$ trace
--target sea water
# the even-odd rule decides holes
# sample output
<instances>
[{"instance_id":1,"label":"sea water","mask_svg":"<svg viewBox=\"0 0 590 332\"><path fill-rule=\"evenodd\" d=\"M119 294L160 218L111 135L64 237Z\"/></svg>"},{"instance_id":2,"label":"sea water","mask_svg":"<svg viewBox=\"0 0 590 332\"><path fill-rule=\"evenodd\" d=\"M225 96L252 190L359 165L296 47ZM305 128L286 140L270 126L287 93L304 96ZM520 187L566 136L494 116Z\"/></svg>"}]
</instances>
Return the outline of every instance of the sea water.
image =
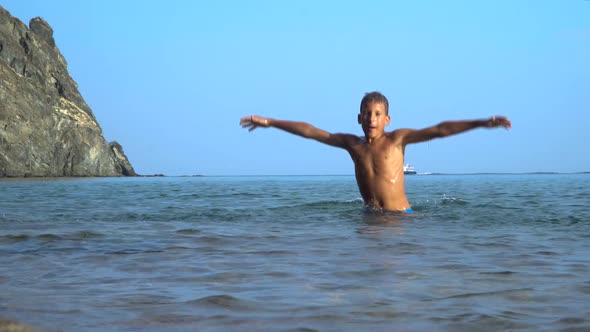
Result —
<instances>
[{"instance_id":1,"label":"sea water","mask_svg":"<svg viewBox=\"0 0 590 332\"><path fill-rule=\"evenodd\" d=\"M0 318L13 319L47 331L485 331L513 330L532 331L590 331L590 174L523 174L519 175L435 175L406 177L406 192L415 212L410 214L382 214L365 212L353 176L101 178L15 181L0 181Z\"/></svg>"}]
</instances>

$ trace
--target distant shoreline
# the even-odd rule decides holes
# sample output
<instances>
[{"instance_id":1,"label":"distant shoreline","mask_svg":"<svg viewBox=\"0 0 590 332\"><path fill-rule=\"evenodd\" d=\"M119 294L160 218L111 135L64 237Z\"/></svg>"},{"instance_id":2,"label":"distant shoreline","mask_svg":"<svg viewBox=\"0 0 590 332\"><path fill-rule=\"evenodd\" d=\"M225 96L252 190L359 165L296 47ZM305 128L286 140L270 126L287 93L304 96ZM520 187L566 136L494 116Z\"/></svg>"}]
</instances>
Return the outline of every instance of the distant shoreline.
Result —
<instances>
[{"instance_id":1,"label":"distant shoreline","mask_svg":"<svg viewBox=\"0 0 590 332\"><path fill-rule=\"evenodd\" d=\"M102 177L90 176L86 177L74 176L52 177L0 177L0 182L15 182L38 181L74 180L79 179L117 178L156 178L160 177L165 178L177 178L230 177L310 177L333 176L354 176L354 174L289 174L267 175L205 175L201 174L193 175L176 175L154 174L152 175L122 176ZM407 174L408 177L435 176L457 176L496 175L569 175L590 174L590 171L581 171L579 172L509 172L486 172L464 173L453 173L427 172L412 174Z\"/></svg>"}]
</instances>

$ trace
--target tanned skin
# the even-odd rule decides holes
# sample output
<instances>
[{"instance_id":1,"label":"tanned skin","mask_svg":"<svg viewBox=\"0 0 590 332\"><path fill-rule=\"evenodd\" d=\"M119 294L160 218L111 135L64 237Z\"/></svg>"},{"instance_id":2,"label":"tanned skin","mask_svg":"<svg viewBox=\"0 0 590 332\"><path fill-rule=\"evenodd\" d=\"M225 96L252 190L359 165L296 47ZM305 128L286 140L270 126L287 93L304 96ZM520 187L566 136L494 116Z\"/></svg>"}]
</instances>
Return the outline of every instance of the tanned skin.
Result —
<instances>
[{"instance_id":1,"label":"tanned skin","mask_svg":"<svg viewBox=\"0 0 590 332\"><path fill-rule=\"evenodd\" d=\"M488 119L453 121L446 121L434 126L421 129L398 129L391 132L385 132L385 128L390 122L387 107L383 102L368 102L358 115L358 122L362 127L365 137L360 137L352 134L330 133L304 122L280 120L253 115L242 118L239 122L243 128L247 128L251 131L259 127L274 127L305 138L309 138L348 151L354 163L356 180L366 207L384 211L405 211L411 208L405 193L403 168L405 147L409 144L413 144L457 134L476 128L492 128L503 127L508 130L512 123L504 116L494 116Z\"/></svg>"}]
</instances>

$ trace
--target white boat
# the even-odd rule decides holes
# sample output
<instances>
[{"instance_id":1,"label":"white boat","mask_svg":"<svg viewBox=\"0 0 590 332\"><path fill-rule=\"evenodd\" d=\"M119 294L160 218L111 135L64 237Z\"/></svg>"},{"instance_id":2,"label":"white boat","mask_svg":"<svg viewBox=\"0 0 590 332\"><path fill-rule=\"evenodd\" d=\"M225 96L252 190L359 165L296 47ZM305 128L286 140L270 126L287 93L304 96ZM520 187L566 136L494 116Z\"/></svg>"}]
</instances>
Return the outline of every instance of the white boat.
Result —
<instances>
[{"instance_id":1,"label":"white boat","mask_svg":"<svg viewBox=\"0 0 590 332\"><path fill-rule=\"evenodd\" d=\"M403 167L404 174L416 174L414 167L409 164L405 164Z\"/></svg>"}]
</instances>

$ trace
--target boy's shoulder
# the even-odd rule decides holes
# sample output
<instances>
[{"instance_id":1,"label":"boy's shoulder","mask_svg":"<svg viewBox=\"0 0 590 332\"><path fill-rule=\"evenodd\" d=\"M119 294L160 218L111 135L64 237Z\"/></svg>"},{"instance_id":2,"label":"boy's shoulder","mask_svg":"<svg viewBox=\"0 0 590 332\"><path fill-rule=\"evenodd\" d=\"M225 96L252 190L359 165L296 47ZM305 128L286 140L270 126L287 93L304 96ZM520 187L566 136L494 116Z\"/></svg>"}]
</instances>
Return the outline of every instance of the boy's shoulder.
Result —
<instances>
[{"instance_id":1,"label":"boy's shoulder","mask_svg":"<svg viewBox=\"0 0 590 332\"><path fill-rule=\"evenodd\" d=\"M406 128L398 128L396 129L387 133L390 135L394 135L398 136L402 135L402 136L412 131L414 131L414 129Z\"/></svg>"},{"instance_id":2,"label":"boy's shoulder","mask_svg":"<svg viewBox=\"0 0 590 332\"><path fill-rule=\"evenodd\" d=\"M409 133L413 131L412 129L404 128L399 128L392 131L386 133L387 137L393 142L400 141Z\"/></svg>"}]
</instances>

